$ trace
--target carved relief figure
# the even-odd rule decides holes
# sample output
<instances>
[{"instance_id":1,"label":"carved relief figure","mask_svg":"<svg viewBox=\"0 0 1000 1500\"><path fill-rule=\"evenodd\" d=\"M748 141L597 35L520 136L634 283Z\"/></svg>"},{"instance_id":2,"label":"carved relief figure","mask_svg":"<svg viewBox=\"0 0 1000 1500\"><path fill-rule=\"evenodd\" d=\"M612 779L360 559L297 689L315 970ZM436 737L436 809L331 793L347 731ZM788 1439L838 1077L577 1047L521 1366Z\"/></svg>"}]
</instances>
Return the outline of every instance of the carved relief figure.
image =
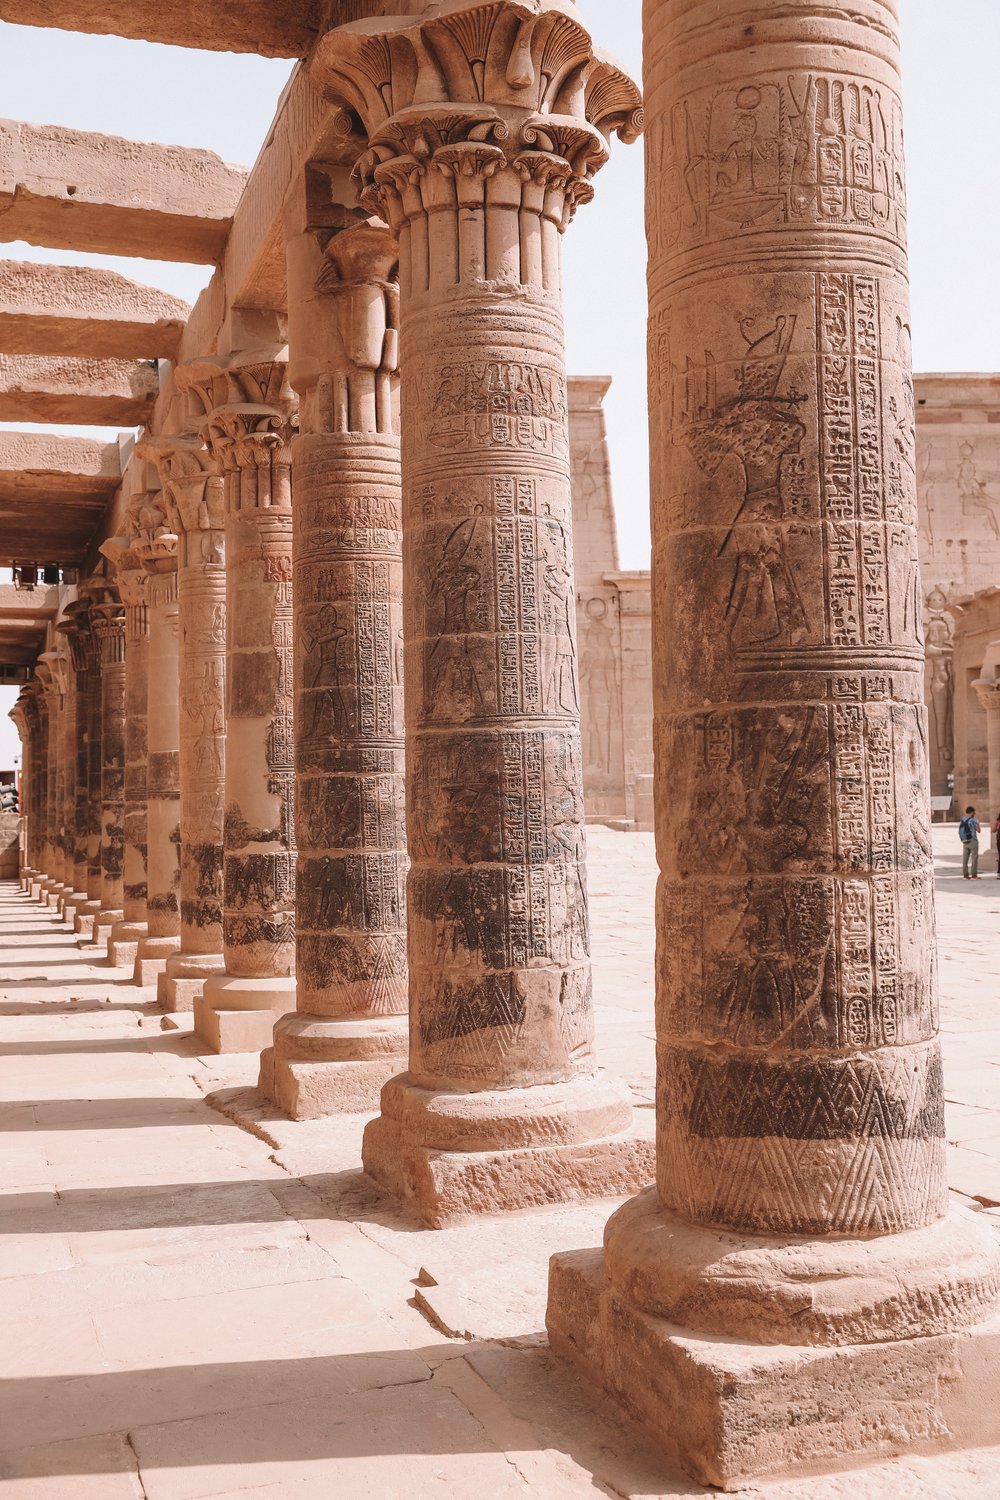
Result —
<instances>
[{"instance_id":1,"label":"carved relief figure","mask_svg":"<svg viewBox=\"0 0 1000 1500\"><path fill-rule=\"evenodd\" d=\"M618 695L618 663L612 631L607 621L608 605L606 600L594 596L586 602L580 656L587 707L584 719L585 737L585 758L588 766L607 773L611 767L611 738L613 711Z\"/></svg>"},{"instance_id":2,"label":"carved relief figure","mask_svg":"<svg viewBox=\"0 0 1000 1500\"><path fill-rule=\"evenodd\" d=\"M459 712L470 714L481 712L485 705L483 686L476 668L470 637L473 627L470 617L477 599L483 575L473 562L478 552L477 528L486 524L478 519L483 507L476 506L476 514L463 520L452 532L446 541L441 562L431 578L426 592L432 620L427 631L434 641L427 657L434 693L453 700Z\"/></svg>"},{"instance_id":3,"label":"carved relief figure","mask_svg":"<svg viewBox=\"0 0 1000 1500\"><path fill-rule=\"evenodd\" d=\"M550 604L549 632L546 639L549 658L545 690L545 711L575 713L579 710L573 637L570 613L573 603L573 578L563 562L548 563L544 569L543 577Z\"/></svg>"},{"instance_id":4,"label":"carved relief figure","mask_svg":"<svg viewBox=\"0 0 1000 1500\"><path fill-rule=\"evenodd\" d=\"M957 473L958 489L962 504L962 512L967 516L980 516L986 521L995 540L1000 541L1000 525L997 508L1000 503L1000 495L995 495L988 490L986 482L980 479L975 459L975 448L973 443L966 441L959 445L959 465Z\"/></svg>"}]
</instances>

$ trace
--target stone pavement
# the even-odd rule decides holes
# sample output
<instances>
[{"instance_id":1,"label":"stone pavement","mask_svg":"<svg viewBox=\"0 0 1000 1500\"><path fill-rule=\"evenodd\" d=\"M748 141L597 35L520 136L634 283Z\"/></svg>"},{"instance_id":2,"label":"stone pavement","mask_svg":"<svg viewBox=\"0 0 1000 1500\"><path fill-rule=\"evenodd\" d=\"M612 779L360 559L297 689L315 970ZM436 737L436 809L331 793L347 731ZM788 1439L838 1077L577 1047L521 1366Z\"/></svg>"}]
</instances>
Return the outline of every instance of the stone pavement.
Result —
<instances>
[{"instance_id":1,"label":"stone pavement","mask_svg":"<svg viewBox=\"0 0 1000 1500\"><path fill-rule=\"evenodd\" d=\"M291 1124L255 1093L256 1056L202 1057L188 1032L165 1029L154 1001L8 884L0 898L0 1500L383 1500L427 1494L458 1500L519 1496L558 1500L596 1495L693 1497L707 1492L666 1469L650 1447L547 1352L543 1332L546 1258L554 1251L597 1244L613 1203L593 1203L433 1230L421 1229L361 1175L358 1165L362 1119ZM986 857L979 883L963 882L955 827L937 829L941 978L953 1186L990 1213L1000 1201L1000 1022L996 978L1000 948L1000 885ZM653 1107L652 961L654 868L651 837L596 829L589 834L600 1050L604 1062L627 1079L640 1107ZM859 1473L775 1483L751 1493L775 1500L1000 1500L1000 1449L891 1461Z\"/></svg>"}]
</instances>

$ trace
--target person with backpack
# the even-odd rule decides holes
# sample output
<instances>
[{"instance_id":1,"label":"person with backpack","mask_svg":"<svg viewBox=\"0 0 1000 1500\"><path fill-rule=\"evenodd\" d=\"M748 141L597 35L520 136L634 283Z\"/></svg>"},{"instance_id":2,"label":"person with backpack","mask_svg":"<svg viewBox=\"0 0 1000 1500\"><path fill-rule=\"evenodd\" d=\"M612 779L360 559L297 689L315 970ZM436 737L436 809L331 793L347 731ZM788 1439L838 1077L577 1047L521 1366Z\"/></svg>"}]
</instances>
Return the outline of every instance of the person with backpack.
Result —
<instances>
[{"instance_id":1,"label":"person with backpack","mask_svg":"<svg viewBox=\"0 0 1000 1500\"><path fill-rule=\"evenodd\" d=\"M963 848L963 879L978 879L979 834L981 826L975 815L975 807L969 806L966 810L966 814L959 824L959 835Z\"/></svg>"},{"instance_id":2,"label":"person with backpack","mask_svg":"<svg viewBox=\"0 0 1000 1500\"><path fill-rule=\"evenodd\" d=\"M1000 814L999 812L992 826L992 832L994 841L994 845L997 855L997 875L1000 879Z\"/></svg>"}]
</instances>

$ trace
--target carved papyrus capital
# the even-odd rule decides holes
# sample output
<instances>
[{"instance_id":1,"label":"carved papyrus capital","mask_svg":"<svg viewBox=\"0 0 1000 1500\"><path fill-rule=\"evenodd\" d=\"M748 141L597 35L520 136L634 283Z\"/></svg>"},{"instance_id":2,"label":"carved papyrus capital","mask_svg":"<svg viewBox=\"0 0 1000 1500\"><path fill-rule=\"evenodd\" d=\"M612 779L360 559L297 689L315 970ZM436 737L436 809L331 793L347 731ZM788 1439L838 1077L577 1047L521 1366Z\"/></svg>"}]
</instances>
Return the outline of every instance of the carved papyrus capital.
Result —
<instances>
[{"instance_id":1,"label":"carved papyrus capital","mask_svg":"<svg viewBox=\"0 0 1000 1500\"><path fill-rule=\"evenodd\" d=\"M527 153L540 152L560 157L570 169L561 187L567 219L608 155L606 142L614 132L627 142L637 139L643 124L641 95L626 73L595 47L585 26L562 9L503 0L472 2L445 15L413 21L398 17L336 28L319 43L311 65L313 79L326 96L360 118L370 146L355 168L363 202L396 227L406 216L406 192L417 187L428 211L443 188L437 173L453 177L470 192ZM383 170L394 161L403 165L403 173Z\"/></svg>"}]
</instances>

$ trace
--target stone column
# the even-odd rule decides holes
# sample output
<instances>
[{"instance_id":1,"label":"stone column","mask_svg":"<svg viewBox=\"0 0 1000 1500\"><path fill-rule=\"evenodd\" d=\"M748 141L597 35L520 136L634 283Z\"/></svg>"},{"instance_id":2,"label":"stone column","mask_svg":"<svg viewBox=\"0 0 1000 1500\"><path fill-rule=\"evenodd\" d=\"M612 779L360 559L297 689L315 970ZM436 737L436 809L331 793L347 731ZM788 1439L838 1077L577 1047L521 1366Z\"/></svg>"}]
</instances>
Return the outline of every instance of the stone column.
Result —
<instances>
[{"instance_id":1,"label":"stone column","mask_svg":"<svg viewBox=\"0 0 1000 1500\"><path fill-rule=\"evenodd\" d=\"M365 207L388 221L400 244L403 517L405 598L410 1069L383 1088L380 1117L365 1131L365 1170L435 1225L461 1215L627 1191L649 1179L652 1146L635 1135L627 1091L598 1072L594 1055L575 634L570 482L560 260L562 232L607 154L602 134L588 118L583 78L605 76L581 24L560 13L501 3L468 5L430 21L393 24L376 42L348 28L329 33L318 48L314 76L326 93L359 113L370 143L358 166ZM628 111L639 106L634 86L626 87Z\"/></svg>"},{"instance_id":2,"label":"stone column","mask_svg":"<svg viewBox=\"0 0 1000 1500\"><path fill-rule=\"evenodd\" d=\"M213 402L205 432L224 479L227 643L223 941L226 972L208 977L194 1005L195 1027L201 1039L215 1051L258 1051L270 1041L275 1020L294 1006L295 911L294 904L294 821L292 743L292 602L290 442L292 410L283 354L234 355L221 366L193 365L178 376Z\"/></svg>"},{"instance_id":3,"label":"stone column","mask_svg":"<svg viewBox=\"0 0 1000 1500\"><path fill-rule=\"evenodd\" d=\"M80 596L87 606L91 632L90 666L88 698L87 771L87 806L84 826L87 867L86 886L87 900L75 912L74 929L85 938L92 935L94 918L100 909L101 871L102 689L102 670L100 644L93 627L94 600L100 598L104 580L90 578L80 585Z\"/></svg>"},{"instance_id":4,"label":"stone column","mask_svg":"<svg viewBox=\"0 0 1000 1500\"><path fill-rule=\"evenodd\" d=\"M604 1254L555 1257L547 1318L551 1339L638 1415L700 1481L732 1489L798 1464L859 1462L906 1445L964 1443L976 1429L976 1387L996 1378L998 1334L983 1331L997 1294L998 1241L983 1217L948 1207L934 958L934 904L921 629L895 0L863 0L848 10L808 0L650 0L646 7L655 688L657 759L657 1187L627 1204L607 1225Z\"/></svg>"},{"instance_id":5,"label":"stone column","mask_svg":"<svg viewBox=\"0 0 1000 1500\"><path fill-rule=\"evenodd\" d=\"M73 679L75 740L73 750L71 845L72 867L72 891L63 904L64 918L69 922L74 921L76 913L87 901L87 836L89 787L88 778L88 745L93 646L88 605L85 600L79 599L67 607L63 621L57 628L66 638L70 650Z\"/></svg>"},{"instance_id":6,"label":"stone column","mask_svg":"<svg viewBox=\"0 0 1000 1500\"><path fill-rule=\"evenodd\" d=\"M402 649L402 578L397 366L398 342L397 245L383 223L363 223L328 204L327 227L288 236L290 379L300 398L300 432L294 440L293 550L295 633L297 853L296 914L296 1011L276 1023L273 1045L262 1057L260 1088L295 1119L377 1108L382 1085L407 1065L407 1004Z\"/></svg>"},{"instance_id":7,"label":"stone column","mask_svg":"<svg viewBox=\"0 0 1000 1500\"><path fill-rule=\"evenodd\" d=\"M984 676L973 683L978 699L986 715L987 727L987 742L989 801L989 811L979 810L980 819L989 829L1000 811L1000 679ZM960 811L964 816L964 806Z\"/></svg>"},{"instance_id":8,"label":"stone column","mask_svg":"<svg viewBox=\"0 0 1000 1500\"><path fill-rule=\"evenodd\" d=\"M115 537L101 545L101 551L115 567L115 579L125 611L125 683L123 845L123 920L112 928L108 938L108 956L112 965L133 968L139 944L147 935L147 696L149 689L149 620L147 577L131 538Z\"/></svg>"},{"instance_id":9,"label":"stone column","mask_svg":"<svg viewBox=\"0 0 1000 1500\"><path fill-rule=\"evenodd\" d=\"M140 986L152 985L164 973L168 959L179 951L180 941L179 626L177 561L178 537L169 527L161 495L149 493L139 511L136 549L147 573L150 623L149 654L147 793L147 914L148 936L139 942L133 980Z\"/></svg>"},{"instance_id":10,"label":"stone column","mask_svg":"<svg viewBox=\"0 0 1000 1500\"><path fill-rule=\"evenodd\" d=\"M22 763L20 808L25 821L24 859L20 873L20 888L26 893L30 893L32 882L38 878L39 867L37 793L40 751L39 738L39 717L35 686L29 682L23 686L10 715L18 730L22 745Z\"/></svg>"},{"instance_id":11,"label":"stone column","mask_svg":"<svg viewBox=\"0 0 1000 1500\"><path fill-rule=\"evenodd\" d=\"M45 770L42 797L44 835L43 839L42 878L39 883L38 898L42 905L49 905L49 895L57 888L58 831L57 812L59 777L59 762L61 746L59 693L57 681L52 670L51 653L43 653L36 665L36 674L41 685L45 749Z\"/></svg>"},{"instance_id":12,"label":"stone column","mask_svg":"<svg viewBox=\"0 0 1000 1500\"><path fill-rule=\"evenodd\" d=\"M93 921L93 938L96 943L105 939L113 925L124 920L123 854L124 850L125 694L125 609L116 596L116 590L108 583L92 610L92 628L97 639L101 665L102 704L101 777L101 907Z\"/></svg>"},{"instance_id":13,"label":"stone column","mask_svg":"<svg viewBox=\"0 0 1000 1500\"><path fill-rule=\"evenodd\" d=\"M158 1001L166 1012L191 1011L207 977L224 971L222 918L225 749L225 573L223 480L212 469L211 455L198 438L161 436L140 448L159 467L169 524L179 537L178 563L180 744L180 947L158 979Z\"/></svg>"},{"instance_id":14,"label":"stone column","mask_svg":"<svg viewBox=\"0 0 1000 1500\"><path fill-rule=\"evenodd\" d=\"M60 701L60 765L57 810L58 836L59 884L49 902L63 915L67 898L73 894L73 882L75 831L75 789L77 705L74 674L67 644L57 625L58 645L55 654L54 668L59 687Z\"/></svg>"}]
</instances>

